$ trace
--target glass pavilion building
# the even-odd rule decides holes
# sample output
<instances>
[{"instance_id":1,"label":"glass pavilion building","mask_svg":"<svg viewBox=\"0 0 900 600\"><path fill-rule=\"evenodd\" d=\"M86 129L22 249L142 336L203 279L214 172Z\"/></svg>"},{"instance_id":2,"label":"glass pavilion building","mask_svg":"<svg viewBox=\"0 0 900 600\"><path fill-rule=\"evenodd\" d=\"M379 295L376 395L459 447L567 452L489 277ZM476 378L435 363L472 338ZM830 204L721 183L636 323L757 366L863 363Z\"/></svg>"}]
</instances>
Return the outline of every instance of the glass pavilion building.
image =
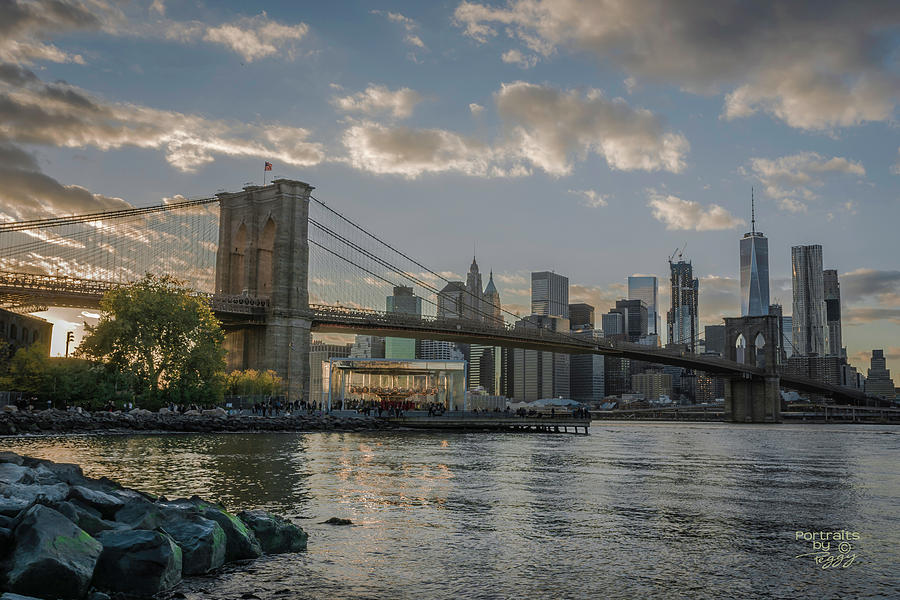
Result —
<instances>
[{"instance_id":1,"label":"glass pavilion building","mask_svg":"<svg viewBox=\"0 0 900 600\"><path fill-rule=\"evenodd\" d=\"M446 410L465 410L466 362L459 360L409 360L340 358L323 364L323 379L330 383L323 392L324 403L328 410L360 409L364 407L401 408L405 410L427 410L430 405L438 404Z\"/></svg>"}]
</instances>

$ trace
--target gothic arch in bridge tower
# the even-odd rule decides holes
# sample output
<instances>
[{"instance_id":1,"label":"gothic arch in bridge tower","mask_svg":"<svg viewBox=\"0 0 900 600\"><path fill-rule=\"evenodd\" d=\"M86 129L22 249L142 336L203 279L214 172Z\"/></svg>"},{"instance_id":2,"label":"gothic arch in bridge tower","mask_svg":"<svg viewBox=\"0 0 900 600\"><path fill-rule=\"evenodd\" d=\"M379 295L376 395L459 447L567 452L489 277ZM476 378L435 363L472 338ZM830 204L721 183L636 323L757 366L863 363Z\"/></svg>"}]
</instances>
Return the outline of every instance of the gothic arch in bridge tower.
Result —
<instances>
[{"instance_id":1,"label":"gothic arch in bridge tower","mask_svg":"<svg viewBox=\"0 0 900 600\"><path fill-rule=\"evenodd\" d=\"M778 367L780 330L778 317L773 315L763 315L734 318L725 318L725 342L729 359L752 368L743 374L735 374L727 381L724 411L726 420L738 422L781 422L780 377Z\"/></svg>"},{"instance_id":2,"label":"gothic arch in bridge tower","mask_svg":"<svg viewBox=\"0 0 900 600\"><path fill-rule=\"evenodd\" d=\"M733 353L728 357L738 363L746 363L746 352L747 342L743 334L739 334L734 344Z\"/></svg>"},{"instance_id":3,"label":"gothic arch in bridge tower","mask_svg":"<svg viewBox=\"0 0 900 600\"><path fill-rule=\"evenodd\" d=\"M766 342L762 332L758 332L754 340L754 345L755 353L753 357L755 366L757 366L765 368L766 362L765 350Z\"/></svg>"},{"instance_id":4,"label":"gothic arch in bridge tower","mask_svg":"<svg viewBox=\"0 0 900 600\"><path fill-rule=\"evenodd\" d=\"M270 215L259 236L257 266L257 290L259 295L267 297L271 296L274 276L274 262L273 258L275 245L275 239L277 228L275 221Z\"/></svg>"},{"instance_id":5,"label":"gothic arch in bridge tower","mask_svg":"<svg viewBox=\"0 0 900 600\"><path fill-rule=\"evenodd\" d=\"M230 281L227 292L231 294L241 294L245 288L245 259L247 240L247 227L242 221L233 236L231 247L229 271L230 275Z\"/></svg>"}]
</instances>

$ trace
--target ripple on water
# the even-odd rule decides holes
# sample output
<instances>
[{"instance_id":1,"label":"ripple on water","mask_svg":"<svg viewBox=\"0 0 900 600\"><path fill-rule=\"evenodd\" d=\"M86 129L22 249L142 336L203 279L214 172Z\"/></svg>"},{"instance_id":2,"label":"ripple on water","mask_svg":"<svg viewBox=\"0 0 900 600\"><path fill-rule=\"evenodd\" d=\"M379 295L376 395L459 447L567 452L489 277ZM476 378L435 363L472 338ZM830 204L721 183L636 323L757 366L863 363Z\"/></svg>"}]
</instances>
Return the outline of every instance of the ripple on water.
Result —
<instances>
[{"instance_id":1,"label":"ripple on water","mask_svg":"<svg viewBox=\"0 0 900 600\"><path fill-rule=\"evenodd\" d=\"M124 484L171 497L197 495L219 500L234 508L263 508L292 516L310 533L308 553L264 558L183 583L179 590L190 598L238 598L249 591L261 598L583 598L606 597L663 598L786 598L891 597L900 589L895 567L900 546L895 507L900 491L900 438L891 427L805 426L750 427L719 424L595 424L591 436L482 434L346 433L47 437L1 439L2 448L63 462L78 462L90 476L108 476ZM810 551L808 544L794 540L794 531L859 530L858 561L848 569L824 571L795 555ZM333 515L352 519L353 527L335 527L321 523Z\"/></svg>"}]
</instances>

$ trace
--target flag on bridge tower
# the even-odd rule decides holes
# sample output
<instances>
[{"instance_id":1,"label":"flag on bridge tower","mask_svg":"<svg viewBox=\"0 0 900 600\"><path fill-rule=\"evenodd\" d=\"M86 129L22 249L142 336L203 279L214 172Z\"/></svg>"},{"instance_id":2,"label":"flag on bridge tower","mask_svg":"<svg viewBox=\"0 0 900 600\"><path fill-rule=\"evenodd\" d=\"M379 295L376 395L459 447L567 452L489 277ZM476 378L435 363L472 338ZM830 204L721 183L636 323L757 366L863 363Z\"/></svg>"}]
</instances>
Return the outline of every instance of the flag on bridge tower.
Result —
<instances>
[{"instance_id":1,"label":"flag on bridge tower","mask_svg":"<svg viewBox=\"0 0 900 600\"><path fill-rule=\"evenodd\" d=\"M266 185L266 172L272 171L273 166L271 162L265 161L264 164L264 185Z\"/></svg>"},{"instance_id":2,"label":"flag on bridge tower","mask_svg":"<svg viewBox=\"0 0 900 600\"><path fill-rule=\"evenodd\" d=\"M264 164L264 170L267 171L271 171L273 164L267 161Z\"/></svg>"}]
</instances>

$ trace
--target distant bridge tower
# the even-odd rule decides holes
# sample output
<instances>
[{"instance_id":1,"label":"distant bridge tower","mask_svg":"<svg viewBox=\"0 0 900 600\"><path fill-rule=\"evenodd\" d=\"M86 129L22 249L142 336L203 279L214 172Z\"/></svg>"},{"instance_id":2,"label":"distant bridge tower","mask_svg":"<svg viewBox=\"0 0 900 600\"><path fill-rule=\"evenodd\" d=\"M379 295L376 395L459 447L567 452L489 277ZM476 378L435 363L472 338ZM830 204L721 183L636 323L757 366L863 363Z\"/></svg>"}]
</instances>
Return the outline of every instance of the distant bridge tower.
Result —
<instances>
[{"instance_id":1,"label":"distant bridge tower","mask_svg":"<svg viewBox=\"0 0 900 600\"><path fill-rule=\"evenodd\" d=\"M274 369L289 387L291 400L309 399L309 359L310 327L308 297L308 226L309 196L314 187L299 181L277 179L270 186L245 186L241 192L217 194L220 205L219 240L216 267L216 293L270 299L270 307L264 323L246 322L226 325L227 369Z\"/></svg>"},{"instance_id":2,"label":"distant bridge tower","mask_svg":"<svg viewBox=\"0 0 900 600\"><path fill-rule=\"evenodd\" d=\"M735 318L725 318L725 358L730 360L763 368L765 372L763 376L742 377L735 375L726 382L724 417L725 421L759 423L781 422L781 406L779 366L781 332L776 314Z\"/></svg>"}]
</instances>

